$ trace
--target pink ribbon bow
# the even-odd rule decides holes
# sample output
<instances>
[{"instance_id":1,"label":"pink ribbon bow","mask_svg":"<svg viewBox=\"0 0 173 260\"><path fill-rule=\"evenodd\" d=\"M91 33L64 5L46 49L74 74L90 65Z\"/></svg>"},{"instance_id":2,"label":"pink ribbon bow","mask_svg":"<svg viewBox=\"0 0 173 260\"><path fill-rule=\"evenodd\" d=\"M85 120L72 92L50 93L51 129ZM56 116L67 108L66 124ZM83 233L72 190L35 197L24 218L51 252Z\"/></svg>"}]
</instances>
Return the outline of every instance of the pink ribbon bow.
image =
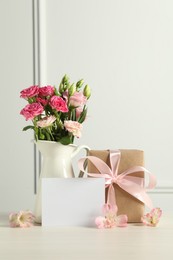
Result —
<instances>
[{"instance_id":1,"label":"pink ribbon bow","mask_svg":"<svg viewBox=\"0 0 173 260\"><path fill-rule=\"evenodd\" d=\"M115 192L114 191L114 185L112 184L116 183L117 185L150 208L152 208L152 202L146 192L147 190L152 189L156 186L156 177L148 171L148 170L141 166L135 166L130 168L118 175L118 171L120 160L121 154L119 150L114 150L116 151L110 151L110 167L103 161L100 159L94 156L86 156L86 157L79 160L78 163L79 169L83 172L92 177L96 177L96 178L100 177L105 178L105 188L107 188L108 186L107 203L112 205L116 204ZM84 168L84 163L86 159L89 159L94 165L98 170L101 174L93 173L87 173ZM129 175L136 172L138 172L142 171L148 174L149 180L148 179L148 184L145 188L142 179L143 178L132 176Z\"/></svg>"}]
</instances>

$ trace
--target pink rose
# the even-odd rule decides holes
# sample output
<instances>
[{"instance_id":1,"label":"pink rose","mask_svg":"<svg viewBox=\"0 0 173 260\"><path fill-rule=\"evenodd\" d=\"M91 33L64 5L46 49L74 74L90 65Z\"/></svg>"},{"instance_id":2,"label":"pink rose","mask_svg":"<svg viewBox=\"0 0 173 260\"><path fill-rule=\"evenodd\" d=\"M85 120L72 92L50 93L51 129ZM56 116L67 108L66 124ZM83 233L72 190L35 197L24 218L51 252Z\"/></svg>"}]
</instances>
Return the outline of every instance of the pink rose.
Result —
<instances>
[{"instance_id":1,"label":"pink rose","mask_svg":"<svg viewBox=\"0 0 173 260\"><path fill-rule=\"evenodd\" d=\"M25 98L30 98L35 96L39 94L39 87L35 85L36 86L32 86L21 91L20 94L21 94L20 97Z\"/></svg>"},{"instance_id":2,"label":"pink rose","mask_svg":"<svg viewBox=\"0 0 173 260\"><path fill-rule=\"evenodd\" d=\"M48 100L47 99L43 99L39 97L37 97L36 100L37 102L42 104L44 106L48 104Z\"/></svg>"},{"instance_id":3,"label":"pink rose","mask_svg":"<svg viewBox=\"0 0 173 260\"><path fill-rule=\"evenodd\" d=\"M86 104L87 100L87 99L83 94L82 92L75 92L70 98L70 102L71 106L72 106L76 107L81 106L85 104Z\"/></svg>"},{"instance_id":4,"label":"pink rose","mask_svg":"<svg viewBox=\"0 0 173 260\"><path fill-rule=\"evenodd\" d=\"M20 114L24 116L26 120L30 120L29 119L31 120L36 116L40 115L44 110L41 104L39 103L32 103L27 105L21 110Z\"/></svg>"},{"instance_id":5,"label":"pink rose","mask_svg":"<svg viewBox=\"0 0 173 260\"><path fill-rule=\"evenodd\" d=\"M52 86L43 86L45 87L41 87L39 90L39 94L42 96L52 96L54 93L54 87Z\"/></svg>"},{"instance_id":6,"label":"pink rose","mask_svg":"<svg viewBox=\"0 0 173 260\"><path fill-rule=\"evenodd\" d=\"M52 126L52 124L56 119L56 117L51 115L46 117L45 117L41 120L37 121L37 126L41 128L49 127L51 124Z\"/></svg>"},{"instance_id":7,"label":"pink rose","mask_svg":"<svg viewBox=\"0 0 173 260\"><path fill-rule=\"evenodd\" d=\"M66 103L61 97L57 96L52 96L49 103L52 108L57 110L58 111L64 112L68 112L68 108Z\"/></svg>"},{"instance_id":8,"label":"pink rose","mask_svg":"<svg viewBox=\"0 0 173 260\"><path fill-rule=\"evenodd\" d=\"M74 136L79 137L77 138L81 137L81 133L82 125L78 122L77 121L65 120L64 123L64 125L67 131L71 132Z\"/></svg>"}]
</instances>

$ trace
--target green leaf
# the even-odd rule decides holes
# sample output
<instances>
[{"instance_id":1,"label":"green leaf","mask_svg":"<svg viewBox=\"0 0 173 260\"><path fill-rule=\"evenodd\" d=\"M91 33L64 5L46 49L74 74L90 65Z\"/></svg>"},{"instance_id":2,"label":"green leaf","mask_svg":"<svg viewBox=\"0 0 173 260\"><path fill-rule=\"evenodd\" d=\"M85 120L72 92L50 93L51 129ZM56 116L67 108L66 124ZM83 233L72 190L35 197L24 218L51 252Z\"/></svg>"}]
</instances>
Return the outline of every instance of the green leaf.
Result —
<instances>
[{"instance_id":1,"label":"green leaf","mask_svg":"<svg viewBox=\"0 0 173 260\"><path fill-rule=\"evenodd\" d=\"M68 144L72 143L71 138L70 136L65 136L60 139L60 143L64 145L68 145Z\"/></svg>"},{"instance_id":2,"label":"green leaf","mask_svg":"<svg viewBox=\"0 0 173 260\"><path fill-rule=\"evenodd\" d=\"M46 139L46 140L51 141L52 141L50 135L47 131L45 131Z\"/></svg>"},{"instance_id":3,"label":"green leaf","mask_svg":"<svg viewBox=\"0 0 173 260\"><path fill-rule=\"evenodd\" d=\"M72 111L72 120L75 121L76 121L76 112L74 108Z\"/></svg>"},{"instance_id":4,"label":"green leaf","mask_svg":"<svg viewBox=\"0 0 173 260\"><path fill-rule=\"evenodd\" d=\"M28 130L29 129L33 129L34 131L34 126L29 125L29 126L24 127L23 130L24 131Z\"/></svg>"}]
</instances>

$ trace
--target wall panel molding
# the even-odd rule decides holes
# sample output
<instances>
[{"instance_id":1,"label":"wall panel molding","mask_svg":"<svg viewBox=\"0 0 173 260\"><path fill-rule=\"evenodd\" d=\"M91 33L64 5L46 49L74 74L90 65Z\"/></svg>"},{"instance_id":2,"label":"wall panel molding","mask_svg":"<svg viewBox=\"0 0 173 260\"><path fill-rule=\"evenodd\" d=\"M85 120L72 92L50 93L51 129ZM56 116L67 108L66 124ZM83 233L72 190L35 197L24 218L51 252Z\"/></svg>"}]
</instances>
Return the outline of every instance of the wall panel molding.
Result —
<instances>
[{"instance_id":1,"label":"wall panel molding","mask_svg":"<svg viewBox=\"0 0 173 260\"><path fill-rule=\"evenodd\" d=\"M47 73L46 72L46 19L46 1L44 0L32 0L33 23L33 85L37 85L41 86L43 85L47 85L46 78ZM34 145L34 192L36 195L37 191L37 185L41 168L41 155L39 151L37 149L35 143Z\"/></svg>"},{"instance_id":2,"label":"wall panel molding","mask_svg":"<svg viewBox=\"0 0 173 260\"><path fill-rule=\"evenodd\" d=\"M46 54L47 50L46 39L46 30L47 26L46 11L46 0L38 0L38 26L39 28L38 33L39 45L38 43L39 59L39 84L42 85L47 85L47 59Z\"/></svg>"},{"instance_id":3,"label":"wall panel molding","mask_svg":"<svg viewBox=\"0 0 173 260\"><path fill-rule=\"evenodd\" d=\"M154 189L150 191L147 192L150 194L173 194L173 186L167 186L161 185L163 186L156 186L155 189Z\"/></svg>"},{"instance_id":4,"label":"wall panel molding","mask_svg":"<svg viewBox=\"0 0 173 260\"><path fill-rule=\"evenodd\" d=\"M40 80L41 68L40 63L41 65L40 58L40 1L38 0L32 0L32 9L33 29L33 85L40 85ZM40 154L37 149L35 143L34 145L34 192L36 195L37 191L37 185L39 177L41 161Z\"/></svg>"}]
</instances>

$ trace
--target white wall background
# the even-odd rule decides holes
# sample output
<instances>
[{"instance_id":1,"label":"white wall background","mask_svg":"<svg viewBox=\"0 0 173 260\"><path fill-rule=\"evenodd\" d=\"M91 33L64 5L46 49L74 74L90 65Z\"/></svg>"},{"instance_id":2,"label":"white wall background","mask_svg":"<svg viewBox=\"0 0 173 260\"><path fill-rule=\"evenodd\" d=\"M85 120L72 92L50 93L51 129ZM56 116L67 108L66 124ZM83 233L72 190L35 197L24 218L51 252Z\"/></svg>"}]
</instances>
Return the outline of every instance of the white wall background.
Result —
<instances>
[{"instance_id":1,"label":"white wall background","mask_svg":"<svg viewBox=\"0 0 173 260\"><path fill-rule=\"evenodd\" d=\"M83 137L75 142L79 144L87 144L93 149L107 149L111 148L140 149L145 151L146 168L156 174L158 181L158 185L156 189L151 195L156 206L160 206L165 211L173 211L172 203L173 195L173 179L172 160L173 142L172 138L173 126L173 119L172 115L173 107L173 79L172 75L173 67L173 18L172 14L173 8L173 1L169 0L74 0L35 0L31 1L15 0L1 0L1 33L2 39L0 48L2 57L1 63L2 81L1 89L3 97L7 95L14 109L6 105L6 99L2 101L4 109L1 113L1 118L6 127L0 127L1 141L1 197L1 206L5 197L6 205L5 209L18 208L26 205L31 208L33 201L28 199L33 188L33 148L29 143L32 135L20 132L25 122L17 113L24 104L19 98L19 91L33 83L33 31L32 24L33 20L32 7L38 4L39 16L36 12L39 23L40 34L36 33L39 40L39 48L35 45L34 50L39 57L38 63L35 68L36 78L40 79L41 83L57 85L66 72L74 82L83 77L93 90L89 105L89 117L84 126ZM6 194L7 187L10 192ZM23 200L18 198L23 195Z\"/></svg>"},{"instance_id":2,"label":"white wall background","mask_svg":"<svg viewBox=\"0 0 173 260\"><path fill-rule=\"evenodd\" d=\"M146 167L156 175L158 180L158 185L152 196L155 204L168 210L173 210L171 203L173 196L173 177L172 160L173 142L172 138L173 126L173 104L172 100L173 94L173 80L172 76L173 68L173 18L172 14L173 8L173 2L169 0L90 0L86 1L82 0L64 1L49 0L42 2L42 19L45 23L41 30L44 44L43 57L43 69L44 73L43 80L52 84L58 84L65 72L75 81L83 77L92 89L92 95L89 106L89 118L84 126L83 137L77 143L86 143L93 149L123 148L141 149L145 151L145 157Z\"/></svg>"},{"instance_id":3,"label":"white wall background","mask_svg":"<svg viewBox=\"0 0 173 260\"><path fill-rule=\"evenodd\" d=\"M1 0L0 3L0 83L1 94L0 97L0 121L1 119L0 128L0 212L6 211L10 212L16 210L33 208L34 198L34 169L33 146L31 143L33 136L31 132L25 133L22 132L22 128L25 126L25 122L19 114L22 107L25 106L25 102L19 98L21 89L25 88L33 84L33 28L32 23L33 19L32 14L32 1L24 0Z\"/></svg>"}]
</instances>

